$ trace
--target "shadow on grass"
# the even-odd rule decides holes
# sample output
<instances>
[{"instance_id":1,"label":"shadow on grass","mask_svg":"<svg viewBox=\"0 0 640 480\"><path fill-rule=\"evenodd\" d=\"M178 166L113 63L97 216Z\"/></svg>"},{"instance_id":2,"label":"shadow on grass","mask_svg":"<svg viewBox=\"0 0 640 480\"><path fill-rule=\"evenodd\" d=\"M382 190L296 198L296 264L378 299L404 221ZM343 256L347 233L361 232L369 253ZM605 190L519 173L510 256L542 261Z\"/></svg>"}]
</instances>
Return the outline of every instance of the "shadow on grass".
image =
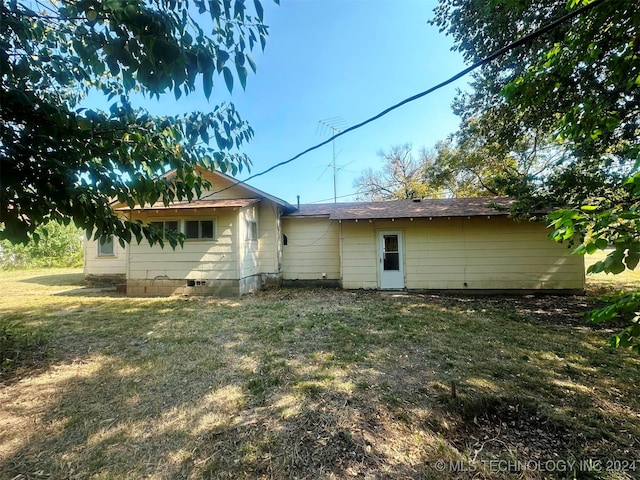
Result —
<instances>
[{"instance_id":1,"label":"shadow on grass","mask_svg":"<svg viewBox=\"0 0 640 480\"><path fill-rule=\"evenodd\" d=\"M468 304L437 304L418 294L395 299L371 293L300 290L260 293L237 302L202 299L133 299L124 306L115 299L79 304L75 298L49 318L52 339L59 345L58 358L49 370L0 391L7 431L0 433L0 469L10 478L18 476L121 478L390 478L460 478L459 472L438 472L434 461L503 458L556 458L562 456L624 455L638 436L637 359L599 348L599 333L518 318L472 310ZM544 478L531 471L524 476L485 471L484 478Z\"/></svg>"},{"instance_id":2,"label":"shadow on grass","mask_svg":"<svg viewBox=\"0 0 640 480\"><path fill-rule=\"evenodd\" d=\"M85 285L83 275L82 273L67 273L63 274L41 275L28 278L20 279L18 283L29 283L38 285L55 287L57 286L82 287Z\"/></svg>"},{"instance_id":3,"label":"shadow on grass","mask_svg":"<svg viewBox=\"0 0 640 480\"><path fill-rule=\"evenodd\" d=\"M25 418L37 417L38 434L5 445L0 468L8 476L35 475L65 478L74 474L114 478L157 476L161 478L285 478L298 472L321 474L332 473L344 476L347 469L364 461L366 445L339 422L346 420L344 412L336 411L328 404L319 409L303 396L292 395L284 386L298 375L281 361L273 362L282 354L263 345L269 356L252 355L244 349L254 323L238 329L217 314L212 321L197 319L202 301L170 306L173 315L140 316L138 324L129 323L108 336L113 343L101 346L97 338L84 338L84 347L99 347L96 352L64 356L50 372L33 379L2 398L10 407L8 413ZM337 400L343 408L349 399L342 392ZM33 399L27 406L18 400L17 395ZM34 403L41 403L38 411L31 410ZM223 317L229 312L216 312Z\"/></svg>"}]
</instances>

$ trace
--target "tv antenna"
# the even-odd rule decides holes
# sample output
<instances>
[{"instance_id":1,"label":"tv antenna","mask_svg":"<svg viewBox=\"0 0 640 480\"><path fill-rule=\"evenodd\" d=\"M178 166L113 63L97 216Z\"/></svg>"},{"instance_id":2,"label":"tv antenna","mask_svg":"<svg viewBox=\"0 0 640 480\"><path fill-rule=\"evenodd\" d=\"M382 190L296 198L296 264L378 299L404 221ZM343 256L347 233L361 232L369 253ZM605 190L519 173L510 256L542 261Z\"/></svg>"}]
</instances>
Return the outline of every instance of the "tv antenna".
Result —
<instances>
[{"instance_id":1,"label":"tv antenna","mask_svg":"<svg viewBox=\"0 0 640 480\"><path fill-rule=\"evenodd\" d=\"M319 128L322 128L323 132L329 130L332 136L334 136L338 133L342 132L342 128L346 127L346 121L341 117L332 117L319 121ZM337 201L337 185L336 181L337 177L336 157L335 144L335 138L332 142L332 160L331 164L333 171L333 180L334 202L335 204Z\"/></svg>"}]
</instances>

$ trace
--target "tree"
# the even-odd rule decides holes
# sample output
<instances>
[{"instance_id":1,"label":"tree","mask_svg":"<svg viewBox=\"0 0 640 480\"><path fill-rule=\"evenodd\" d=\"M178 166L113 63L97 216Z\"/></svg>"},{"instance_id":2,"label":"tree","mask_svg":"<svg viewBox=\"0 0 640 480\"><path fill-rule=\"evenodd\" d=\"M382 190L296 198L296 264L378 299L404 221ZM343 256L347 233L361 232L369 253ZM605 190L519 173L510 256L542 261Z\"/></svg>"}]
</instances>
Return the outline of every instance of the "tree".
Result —
<instances>
[{"instance_id":1,"label":"tree","mask_svg":"<svg viewBox=\"0 0 640 480\"><path fill-rule=\"evenodd\" d=\"M508 149L504 148L504 144L494 137L496 131L491 116L487 114L477 118L469 118L463 121L458 132L452 135L444 142L439 142L436 146L436 158L426 180L432 185L445 189L447 196L460 197L511 195L534 188L548 175L554 165L561 161L564 153L538 132L532 132Z\"/></svg>"},{"instance_id":2,"label":"tree","mask_svg":"<svg viewBox=\"0 0 640 480\"><path fill-rule=\"evenodd\" d=\"M531 208L537 203L565 207L550 215L556 240L576 243L576 253L587 253L613 246L613 250L604 261L596 263L590 270L618 273L627 268L636 269L640 247L640 21L640 5L637 1L575 0L564 2L552 0L495 0L488 2L477 0L440 0L433 23L453 37L457 49L469 61L476 61L574 9L590 5L589 10L482 67L473 79L471 92L458 97L455 107L463 121L475 118L492 118L495 131L493 135L505 151L511 151L534 130L553 141L556 149L569 153L525 200ZM609 314L636 312L631 326L614 340L614 344L633 345L640 351L636 338L640 335L640 295L635 294L607 307ZM598 320L612 316L600 312L593 315Z\"/></svg>"},{"instance_id":3,"label":"tree","mask_svg":"<svg viewBox=\"0 0 640 480\"><path fill-rule=\"evenodd\" d=\"M37 242L32 239L25 244L13 244L6 240L0 240L0 266L4 269L38 267L75 267L82 266L83 256L82 231L72 225L64 225L53 221L37 227L36 232L40 238Z\"/></svg>"},{"instance_id":4,"label":"tree","mask_svg":"<svg viewBox=\"0 0 640 480\"><path fill-rule=\"evenodd\" d=\"M192 198L208 186L196 167L236 172L250 166L250 160L238 149L253 136L252 130L231 104L216 106L208 112L193 112L178 116L155 117L132 105L137 95L160 99L162 95L186 96L201 87L208 100L219 77L231 92L236 78L244 89L250 67L255 73L256 65L249 53L258 44L264 49L267 33L260 1L231 0L158 0L136 1L113 0L17 1L0 2L0 86L2 93L0 113L0 239L25 243L30 238L38 239L37 227L49 221L72 222L82 229L95 232L95 238L116 235L122 243L145 237L152 243L162 241L158 233L144 225L118 217L112 209L112 201L143 205ZM89 94L102 95L112 102L108 112L82 107L82 101ZM171 169L176 171L172 179L159 175ZM181 239L179 235L169 238L174 247Z\"/></svg>"},{"instance_id":5,"label":"tree","mask_svg":"<svg viewBox=\"0 0 640 480\"><path fill-rule=\"evenodd\" d=\"M381 170L368 169L363 171L359 177L354 180L354 187L358 189L358 199L363 200L376 201L397 200L417 198L438 197L440 192L431 188L424 180L424 170L432 163L432 158L426 151L422 151L418 160L413 157L411 144L392 146L388 152L380 150L377 156L384 162Z\"/></svg>"}]
</instances>

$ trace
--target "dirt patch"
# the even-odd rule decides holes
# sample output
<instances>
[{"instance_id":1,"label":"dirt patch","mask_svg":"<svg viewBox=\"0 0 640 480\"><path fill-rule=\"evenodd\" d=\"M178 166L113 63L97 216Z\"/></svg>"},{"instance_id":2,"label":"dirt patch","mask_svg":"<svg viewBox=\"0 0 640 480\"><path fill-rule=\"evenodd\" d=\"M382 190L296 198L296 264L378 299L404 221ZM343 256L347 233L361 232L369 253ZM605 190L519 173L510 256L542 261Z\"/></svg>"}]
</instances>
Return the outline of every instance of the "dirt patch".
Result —
<instances>
[{"instance_id":1,"label":"dirt patch","mask_svg":"<svg viewBox=\"0 0 640 480\"><path fill-rule=\"evenodd\" d=\"M470 312L480 312L493 313L499 311L501 315L507 315L514 321L533 321L566 326L580 326L596 330L606 330L626 324L624 322L599 324L588 321L586 314L591 311L602 306L603 302L596 298L590 296L574 295L529 295L524 296L514 295L478 296L452 295L427 295L423 295L425 301L430 303L459 309Z\"/></svg>"},{"instance_id":2,"label":"dirt patch","mask_svg":"<svg viewBox=\"0 0 640 480\"><path fill-rule=\"evenodd\" d=\"M525 397L490 395L477 395L473 396L446 400L441 405L448 412L457 416L454 422L457 427L449 434L449 439L460 450L470 452L474 457L482 454L481 458L503 458L506 452L518 452L520 457L528 461L537 459L566 458L580 447L572 436L568 426L545 415L534 400Z\"/></svg>"}]
</instances>

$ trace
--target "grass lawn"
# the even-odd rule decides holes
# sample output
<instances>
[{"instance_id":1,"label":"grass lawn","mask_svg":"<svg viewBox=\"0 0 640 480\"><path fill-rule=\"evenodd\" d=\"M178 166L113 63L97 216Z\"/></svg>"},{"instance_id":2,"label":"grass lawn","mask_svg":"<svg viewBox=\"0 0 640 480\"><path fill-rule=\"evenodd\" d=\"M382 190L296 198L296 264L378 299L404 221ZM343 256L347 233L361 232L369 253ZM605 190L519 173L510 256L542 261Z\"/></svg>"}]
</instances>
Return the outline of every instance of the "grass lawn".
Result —
<instances>
[{"instance_id":1,"label":"grass lawn","mask_svg":"<svg viewBox=\"0 0 640 480\"><path fill-rule=\"evenodd\" d=\"M272 290L233 300L202 298L130 299L114 293L82 290L82 274L76 270L0 272L0 335L10 332L31 345L0 376L0 479L76 478L81 479L295 479L579 478L636 479L640 474L640 370L640 359L625 350L610 351L604 344L617 327L587 325L577 316L595 304L594 297L443 297L432 295L297 289ZM613 279L599 276L592 283L600 291L620 287ZM640 277L630 276L624 285L637 285Z\"/></svg>"}]
</instances>

